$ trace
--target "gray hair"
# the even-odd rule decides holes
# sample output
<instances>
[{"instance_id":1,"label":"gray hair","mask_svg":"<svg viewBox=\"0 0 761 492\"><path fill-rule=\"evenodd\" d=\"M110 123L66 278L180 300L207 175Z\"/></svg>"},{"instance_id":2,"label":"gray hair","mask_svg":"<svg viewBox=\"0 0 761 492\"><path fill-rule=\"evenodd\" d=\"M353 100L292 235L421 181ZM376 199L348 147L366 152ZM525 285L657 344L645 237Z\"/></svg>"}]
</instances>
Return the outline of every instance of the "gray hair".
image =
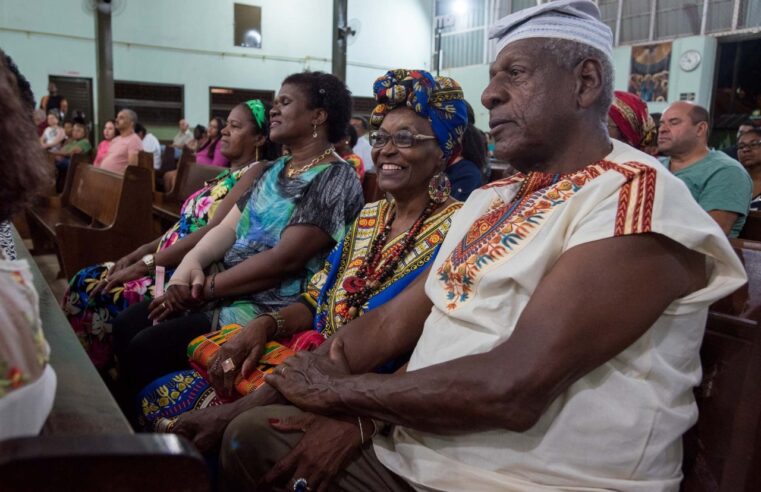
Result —
<instances>
[{"instance_id":1,"label":"gray hair","mask_svg":"<svg viewBox=\"0 0 761 492\"><path fill-rule=\"evenodd\" d=\"M548 38L543 41L541 47L552 56L556 64L562 69L571 71L582 61L586 59L595 59L600 63L602 72L601 74L602 92L597 102L596 107L602 119L606 119L614 97L614 68L610 59L602 51L589 45L565 39Z\"/></svg>"},{"instance_id":2,"label":"gray hair","mask_svg":"<svg viewBox=\"0 0 761 492\"><path fill-rule=\"evenodd\" d=\"M124 112L129 116L133 124L133 128L138 122L138 118L137 114L133 110L126 108L120 110Z\"/></svg>"}]
</instances>

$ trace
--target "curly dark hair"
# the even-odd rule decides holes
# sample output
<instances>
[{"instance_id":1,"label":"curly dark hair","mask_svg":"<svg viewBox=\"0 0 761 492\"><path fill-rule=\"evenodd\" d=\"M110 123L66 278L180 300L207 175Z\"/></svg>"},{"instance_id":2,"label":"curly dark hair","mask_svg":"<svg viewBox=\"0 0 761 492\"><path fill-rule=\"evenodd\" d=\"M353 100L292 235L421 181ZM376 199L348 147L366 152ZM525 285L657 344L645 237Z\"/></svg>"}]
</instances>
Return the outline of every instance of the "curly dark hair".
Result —
<instances>
[{"instance_id":1,"label":"curly dark hair","mask_svg":"<svg viewBox=\"0 0 761 492\"><path fill-rule=\"evenodd\" d=\"M327 113L327 134L329 142L336 142L345 137L346 127L350 120L352 112L352 103L351 94L344 82L333 75L318 71L297 73L289 76L281 83L296 85L303 89L308 97L308 105L309 109L323 108Z\"/></svg>"},{"instance_id":2,"label":"curly dark hair","mask_svg":"<svg viewBox=\"0 0 761 492\"><path fill-rule=\"evenodd\" d=\"M34 201L43 190L51 187L53 183L50 168L37 138L36 128L32 119L33 103L29 105L28 97L31 93L25 78L16 76L9 65L7 55L0 49L0 105L0 139L3 143L3 151L0 155L0 221L7 220Z\"/></svg>"},{"instance_id":3,"label":"curly dark hair","mask_svg":"<svg viewBox=\"0 0 761 492\"><path fill-rule=\"evenodd\" d=\"M263 147L263 154L259 157L263 160L273 161L277 159L281 156L281 145L270 140L269 135L269 117L271 105L263 101L265 111L264 112L265 118L263 128L259 127L252 113L247 104L244 102L238 105L244 110L256 132L252 133L255 135L263 134L266 138L265 144Z\"/></svg>"},{"instance_id":4,"label":"curly dark hair","mask_svg":"<svg viewBox=\"0 0 761 492\"><path fill-rule=\"evenodd\" d=\"M27 79L20 73L17 66L10 56L4 53L5 62L9 71L16 77L18 89L23 103L28 107L31 113L35 107L35 100L31 86Z\"/></svg>"}]
</instances>

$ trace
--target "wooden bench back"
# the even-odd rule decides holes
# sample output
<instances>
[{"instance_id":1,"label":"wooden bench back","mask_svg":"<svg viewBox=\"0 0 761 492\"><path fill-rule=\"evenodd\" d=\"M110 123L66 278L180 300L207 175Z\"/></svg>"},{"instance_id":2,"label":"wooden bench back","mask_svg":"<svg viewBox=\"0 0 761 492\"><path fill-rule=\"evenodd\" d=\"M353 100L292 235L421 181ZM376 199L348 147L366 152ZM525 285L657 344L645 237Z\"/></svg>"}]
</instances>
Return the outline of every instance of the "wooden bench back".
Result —
<instances>
[{"instance_id":1,"label":"wooden bench back","mask_svg":"<svg viewBox=\"0 0 761 492\"><path fill-rule=\"evenodd\" d=\"M699 421L684 437L684 479L682 490L688 492L739 492L757 490L761 487L761 456L757 450L761 429L761 336L761 313L758 308L761 297L761 243L742 241L732 241L736 252L744 264L749 280L748 285L713 305L707 321L706 331L701 348L703 379L695 394L699 410Z\"/></svg>"},{"instance_id":2,"label":"wooden bench back","mask_svg":"<svg viewBox=\"0 0 761 492\"><path fill-rule=\"evenodd\" d=\"M749 212L744 226L739 236L741 238L756 241L761 241L761 212Z\"/></svg>"},{"instance_id":3,"label":"wooden bench back","mask_svg":"<svg viewBox=\"0 0 761 492\"><path fill-rule=\"evenodd\" d=\"M67 199L69 205L85 213L99 223L105 225L113 224L115 218L124 180L121 175L82 163L76 166Z\"/></svg>"},{"instance_id":4,"label":"wooden bench back","mask_svg":"<svg viewBox=\"0 0 761 492\"><path fill-rule=\"evenodd\" d=\"M148 170L151 176L152 191L155 191L156 182L155 177L155 171L154 167L153 154L145 151L140 151L138 155L138 161L137 166Z\"/></svg>"},{"instance_id":5,"label":"wooden bench back","mask_svg":"<svg viewBox=\"0 0 761 492\"><path fill-rule=\"evenodd\" d=\"M178 171L178 180L176 185L177 191L176 197L178 202L182 203L193 193L197 191L204 186L204 183L211 180L224 171L221 167L202 164L195 162L188 162L184 164L184 172L181 177Z\"/></svg>"},{"instance_id":6,"label":"wooden bench back","mask_svg":"<svg viewBox=\"0 0 761 492\"><path fill-rule=\"evenodd\" d=\"M162 154L161 161L161 166L157 173L162 174L168 171L176 169L177 163L174 156L175 148L170 145L166 145Z\"/></svg>"},{"instance_id":7,"label":"wooden bench back","mask_svg":"<svg viewBox=\"0 0 761 492\"><path fill-rule=\"evenodd\" d=\"M178 436L169 434L140 434L86 435L78 436L47 436L13 439L0 442L0 470L3 492L98 492L107 490L113 492L170 492L174 491L195 492L209 492L211 488L210 476L204 459L189 442Z\"/></svg>"},{"instance_id":8,"label":"wooden bench back","mask_svg":"<svg viewBox=\"0 0 761 492\"><path fill-rule=\"evenodd\" d=\"M750 281L732 294L718 301L711 307L712 311L739 317L761 321L761 282L754 279L761 278L761 242L739 239L730 240L744 266Z\"/></svg>"}]
</instances>

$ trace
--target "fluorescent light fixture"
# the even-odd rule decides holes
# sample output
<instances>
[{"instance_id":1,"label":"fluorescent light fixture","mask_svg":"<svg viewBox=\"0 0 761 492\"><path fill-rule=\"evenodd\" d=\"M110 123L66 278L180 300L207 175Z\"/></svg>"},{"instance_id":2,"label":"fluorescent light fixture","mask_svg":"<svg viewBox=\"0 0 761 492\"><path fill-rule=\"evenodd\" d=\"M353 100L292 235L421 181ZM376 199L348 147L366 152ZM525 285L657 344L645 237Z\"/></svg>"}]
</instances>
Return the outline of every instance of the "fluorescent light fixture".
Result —
<instances>
[{"instance_id":1,"label":"fluorescent light fixture","mask_svg":"<svg viewBox=\"0 0 761 492\"><path fill-rule=\"evenodd\" d=\"M462 15L466 13L468 9L468 5L466 1L464 0L454 0L453 4L452 5L452 10L455 14L460 15Z\"/></svg>"}]
</instances>

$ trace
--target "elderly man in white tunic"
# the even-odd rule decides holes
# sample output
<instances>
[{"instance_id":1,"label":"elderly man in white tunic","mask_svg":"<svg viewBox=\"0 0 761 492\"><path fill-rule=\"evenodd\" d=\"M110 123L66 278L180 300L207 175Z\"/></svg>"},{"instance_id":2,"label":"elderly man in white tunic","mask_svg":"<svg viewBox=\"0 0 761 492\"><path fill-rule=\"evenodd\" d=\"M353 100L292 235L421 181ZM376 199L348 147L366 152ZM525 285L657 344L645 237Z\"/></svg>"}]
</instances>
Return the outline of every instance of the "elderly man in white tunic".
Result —
<instances>
[{"instance_id":1,"label":"elderly man in white tunic","mask_svg":"<svg viewBox=\"0 0 761 492\"><path fill-rule=\"evenodd\" d=\"M298 354L267 379L295 407L318 414L352 416L374 447L349 463L342 473L356 478L361 487L336 477L340 489L400 489L463 491L535 491L564 490L677 491L681 480L682 435L698 418L692 389L701 379L699 352L709 305L745 283L744 270L719 227L693 200L686 187L653 158L607 136L606 117L613 90L611 34L592 1L559 0L502 18L490 31L499 47L481 102L490 110L491 133L496 139L496 154L520 171L517 175L490 184L473 193L455 218L429 274L391 302L354 322L360 327L402 325L422 332L406 368L393 375L349 374L356 362L341 349L354 336L349 324L325 354ZM294 463L294 490L315 484L309 470ZM246 431L234 421L227 434ZM230 465L223 472L237 473Z\"/></svg>"}]
</instances>

